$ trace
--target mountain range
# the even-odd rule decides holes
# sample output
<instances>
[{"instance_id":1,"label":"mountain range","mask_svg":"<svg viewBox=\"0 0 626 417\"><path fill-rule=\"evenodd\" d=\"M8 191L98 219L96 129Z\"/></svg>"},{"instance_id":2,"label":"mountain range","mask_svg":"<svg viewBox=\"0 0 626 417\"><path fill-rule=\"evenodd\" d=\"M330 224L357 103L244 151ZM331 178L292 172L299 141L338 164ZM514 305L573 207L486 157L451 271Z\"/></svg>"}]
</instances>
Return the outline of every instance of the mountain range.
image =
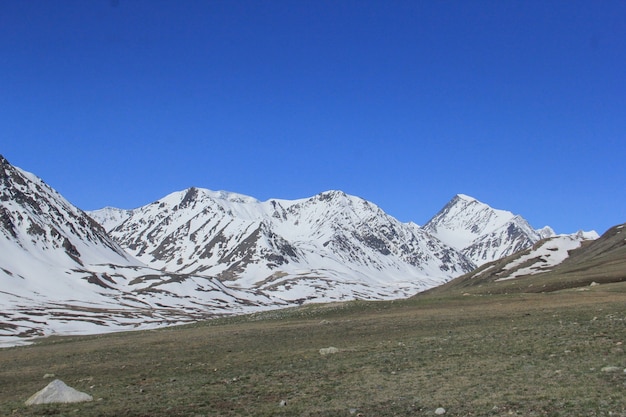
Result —
<instances>
[{"instance_id":1,"label":"mountain range","mask_svg":"<svg viewBox=\"0 0 626 417\"><path fill-rule=\"evenodd\" d=\"M260 290L291 302L308 300L327 301L356 298L381 298L400 297L426 289L473 269L475 265L459 252L436 239L414 224L403 224L385 213L374 204L339 191L328 191L306 199L289 201L273 199L263 202L238 194L191 188L167 196L149 205L128 212L109 208L90 213L126 251L142 262L165 271L211 275L233 287Z\"/></svg>"},{"instance_id":2,"label":"mountain range","mask_svg":"<svg viewBox=\"0 0 626 417\"><path fill-rule=\"evenodd\" d=\"M71 204L39 178L14 166L0 155L0 299L4 307L0 315L0 344L13 344L38 336L54 334L92 333L168 325L223 315L257 311L302 303L363 299L389 299L405 297L440 285L475 269L479 265L532 246L543 238L555 235L551 228L533 229L522 217L491 207L465 195L457 195L423 227L397 221L371 202L337 191L328 191L309 198L294 200L272 199L262 202L246 195L191 187L134 210L110 208L85 213ZM571 239L584 241L594 234L578 234Z\"/></svg>"}]
</instances>

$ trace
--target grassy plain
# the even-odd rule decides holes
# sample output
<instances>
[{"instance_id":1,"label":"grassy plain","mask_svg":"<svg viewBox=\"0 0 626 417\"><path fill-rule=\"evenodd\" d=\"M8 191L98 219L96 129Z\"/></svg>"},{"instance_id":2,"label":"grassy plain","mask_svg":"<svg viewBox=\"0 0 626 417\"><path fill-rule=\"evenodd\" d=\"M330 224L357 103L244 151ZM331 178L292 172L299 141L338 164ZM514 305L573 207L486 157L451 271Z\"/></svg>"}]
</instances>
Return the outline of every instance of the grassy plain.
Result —
<instances>
[{"instance_id":1,"label":"grassy plain","mask_svg":"<svg viewBox=\"0 0 626 417\"><path fill-rule=\"evenodd\" d=\"M159 330L80 337L47 338L34 345L0 350L0 416L127 416L131 417L190 416L433 416L437 407L446 408L446 416L626 416L626 289L623 284L608 284L584 289L541 294L425 296L394 302L357 302L304 306L299 308L217 320ZM50 373L75 388L95 396L93 403L25 407L24 400L51 381L42 377ZM340 352L322 356L319 349L333 346ZM619 367L611 373L602 370L607 366Z\"/></svg>"}]
</instances>

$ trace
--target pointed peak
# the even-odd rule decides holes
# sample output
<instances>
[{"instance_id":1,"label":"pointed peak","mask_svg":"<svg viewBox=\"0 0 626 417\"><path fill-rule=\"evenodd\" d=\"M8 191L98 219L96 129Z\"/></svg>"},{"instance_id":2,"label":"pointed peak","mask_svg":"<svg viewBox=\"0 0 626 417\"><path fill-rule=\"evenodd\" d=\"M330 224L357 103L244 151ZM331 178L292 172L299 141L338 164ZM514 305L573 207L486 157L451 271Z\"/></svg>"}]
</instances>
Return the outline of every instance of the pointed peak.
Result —
<instances>
[{"instance_id":1,"label":"pointed peak","mask_svg":"<svg viewBox=\"0 0 626 417\"><path fill-rule=\"evenodd\" d=\"M477 211L482 210L491 212L494 214L512 219L515 215L511 212L507 210L497 209L471 196L464 194L457 194L453 199L449 201L442 211L446 211L453 207L456 210L470 210Z\"/></svg>"},{"instance_id":2,"label":"pointed peak","mask_svg":"<svg viewBox=\"0 0 626 417\"><path fill-rule=\"evenodd\" d=\"M485 204L472 197L465 194L456 194L453 198L449 200L439 213L435 217L443 212L447 212L451 210L455 211L460 210L464 210L471 206L486 206Z\"/></svg>"},{"instance_id":3,"label":"pointed peak","mask_svg":"<svg viewBox=\"0 0 626 417\"><path fill-rule=\"evenodd\" d=\"M455 207L460 208L464 208L475 205L480 206L487 206L475 198L465 194L460 193L455 195L455 196L447 202L442 211L444 211Z\"/></svg>"},{"instance_id":4,"label":"pointed peak","mask_svg":"<svg viewBox=\"0 0 626 417\"><path fill-rule=\"evenodd\" d=\"M14 168L10 163L4 156L0 154L0 169L3 174L0 174L0 176L6 177L7 176L6 172L11 172L15 170L15 166Z\"/></svg>"},{"instance_id":5,"label":"pointed peak","mask_svg":"<svg viewBox=\"0 0 626 417\"><path fill-rule=\"evenodd\" d=\"M478 201L478 200L470 196L465 194L459 193L458 195L457 193L454 199L458 199L470 202L473 201Z\"/></svg>"}]
</instances>

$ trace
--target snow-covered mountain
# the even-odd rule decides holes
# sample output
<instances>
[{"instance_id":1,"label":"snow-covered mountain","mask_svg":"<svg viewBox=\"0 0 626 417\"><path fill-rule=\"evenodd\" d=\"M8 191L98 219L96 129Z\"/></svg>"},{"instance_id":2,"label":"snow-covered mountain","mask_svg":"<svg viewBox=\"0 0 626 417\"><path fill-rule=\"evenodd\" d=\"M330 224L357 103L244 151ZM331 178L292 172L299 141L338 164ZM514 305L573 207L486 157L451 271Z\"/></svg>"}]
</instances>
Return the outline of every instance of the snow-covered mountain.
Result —
<instances>
[{"instance_id":1,"label":"snow-covered mountain","mask_svg":"<svg viewBox=\"0 0 626 417\"><path fill-rule=\"evenodd\" d=\"M443 242L459 250L478 266L504 257L529 247L541 239L555 235L554 231L548 226L541 229L533 229L525 219L508 211L495 209L471 197L459 193L440 211L424 225L423 229Z\"/></svg>"},{"instance_id":2,"label":"snow-covered mountain","mask_svg":"<svg viewBox=\"0 0 626 417\"><path fill-rule=\"evenodd\" d=\"M308 301L333 301L353 299L387 299L405 297L441 284L474 269L478 263L504 256L555 233L549 228L534 230L520 216L490 207L462 194L456 197L424 227L397 221L372 203L339 191L328 191L306 199L261 201L240 194L192 188L171 194L151 204L132 210L107 208L85 214L36 176L12 166L0 156L0 304L0 345L39 335L102 332L131 328L147 328L229 314L275 308Z\"/></svg>"},{"instance_id":3,"label":"snow-covered mountain","mask_svg":"<svg viewBox=\"0 0 626 417\"><path fill-rule=\"evenodd\" d=\"M132 328L144 328L196 320L226 314L233 314L280 307L309 300L326 301L361 298L379 299L404 297L439 284L473 268L473 264L455 250L434 239L414 224L402 224L369 202L334 191L297 201L273 200L262 203L252 198L232 193L214 192L193 188L177 193L137 210L104 209L91 214L113 231L115 241L103 227L34 175L12 166L0 156L0 302L3 307L0 317L0 345L48 334L97 333Z\"/></svg>"},{"instance_id":4,"label":"snow-covered mountain","mask_svg":"<svg viewBox=\"0 0 626 417\"><path fill-rule=\"evenodd\" d=\"M0 305L0 345L6 342L13 343L20 338L57 333L72 333L103 332L125 328L146 327L186 321L219 314L238 312L275 305L280 302L260 295L228 288L214 278L190 274L177 274L149 268L123 250L105 231L101 226L34 175L12 166L0 155Z\"/></svg>"},{"instance_id":5,"label":"snow-covered mountain","mask_svg":"<svg viewBox=\"0 0 626 417\"><path fill-rule=\"evenodd\" d=\"M269 200L264 202L239 194L191 188L167 196L149 205L128 211L109 208L90 212L128 252L146 264L167 271L215 276L231 287L259 290L288 301L329 300L360 298L386 298L406 296L442 283L475 267L455 249L443 244L415 225L401 223L370 202L338 191L328 191L306 199L294 200Z\"/></svg>"}]
</instances>

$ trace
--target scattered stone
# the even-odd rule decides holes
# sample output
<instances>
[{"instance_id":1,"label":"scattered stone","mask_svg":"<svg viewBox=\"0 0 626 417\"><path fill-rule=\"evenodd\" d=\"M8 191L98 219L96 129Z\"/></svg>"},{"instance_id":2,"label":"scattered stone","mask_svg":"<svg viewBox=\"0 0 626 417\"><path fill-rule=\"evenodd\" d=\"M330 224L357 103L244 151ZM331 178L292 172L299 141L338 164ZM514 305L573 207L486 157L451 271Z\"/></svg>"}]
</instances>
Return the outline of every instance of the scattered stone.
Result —
<instances>
[{"instance_id":1,"label":"scattered stone","mask_svg":"<svg viewBox=\"0 0 626 417\"><path fill-rule=\"evenodd\" d=\"M436 409L434 413L436 414L434 415L443 415L447 412L446 411L444 408L440 407Z\"/></svg>"},{"instance_id":2,"label":"scattered stone","mask_svg":"<svg viewBox=\"0 0 626 417\"><path fill-rule=\"evenodd\" d=\"M594 281L595 282L593 282L588 286L592 286L591 287L600 285L600 284Z\"/></svg>"},{"instance_id":3,"label":"scattered stone","mask_svg":"<svg viewBox=\"0 0 626 417\"><path fill-rule=\"evenodd\" d=\"M34 394L24 403L27 405L41 404L58 403L72 403L77 402L92 401L93 397L85 393L76 390L68 386L59 379L55 379L46 386L45 388Z\"/></svg>"},{"instance_id":4,"label":"scattered stone","mask_svg":"<svg viewBox=\"0 0 626 417\"><path fill-rule=\"evenodd\" d=\"M55 374L51 373L46 373L43 377L43 379L46 379L55 378Z\"/></svg>"},{"instance_id":5,"label":"scattered stone","mask_svg":"<svg viewBox=\"0 0 626 417\"><path fill-rule=\"evenodd\" d=\"M321 348L319 351L320 355L325 356L330 354L334 354L339 352L339 349L331 346L332 347L325 348Z\"/></svg>"},{"instance_id":6,"label":"scattered stone","mask_svg":"<svg viewBox=\"0 0 626 417\"><path fill-rule=\"evenodd\" d=\"M288 403L284 400L281 400L279 404L280 407L285 407L287 404Z\"/></svg>"},{"instance_id":7,"label":"scattered stone","mask_svg":"<svg viewBox=\"0 0 626 417\"><path fill-rule=\"evenodd\" d=\"M602 368L601 367L601 372L610 373L614 372L618 372L622 370L622 368L615 366L606 366Z\"/></svg>"}]
</instances>

